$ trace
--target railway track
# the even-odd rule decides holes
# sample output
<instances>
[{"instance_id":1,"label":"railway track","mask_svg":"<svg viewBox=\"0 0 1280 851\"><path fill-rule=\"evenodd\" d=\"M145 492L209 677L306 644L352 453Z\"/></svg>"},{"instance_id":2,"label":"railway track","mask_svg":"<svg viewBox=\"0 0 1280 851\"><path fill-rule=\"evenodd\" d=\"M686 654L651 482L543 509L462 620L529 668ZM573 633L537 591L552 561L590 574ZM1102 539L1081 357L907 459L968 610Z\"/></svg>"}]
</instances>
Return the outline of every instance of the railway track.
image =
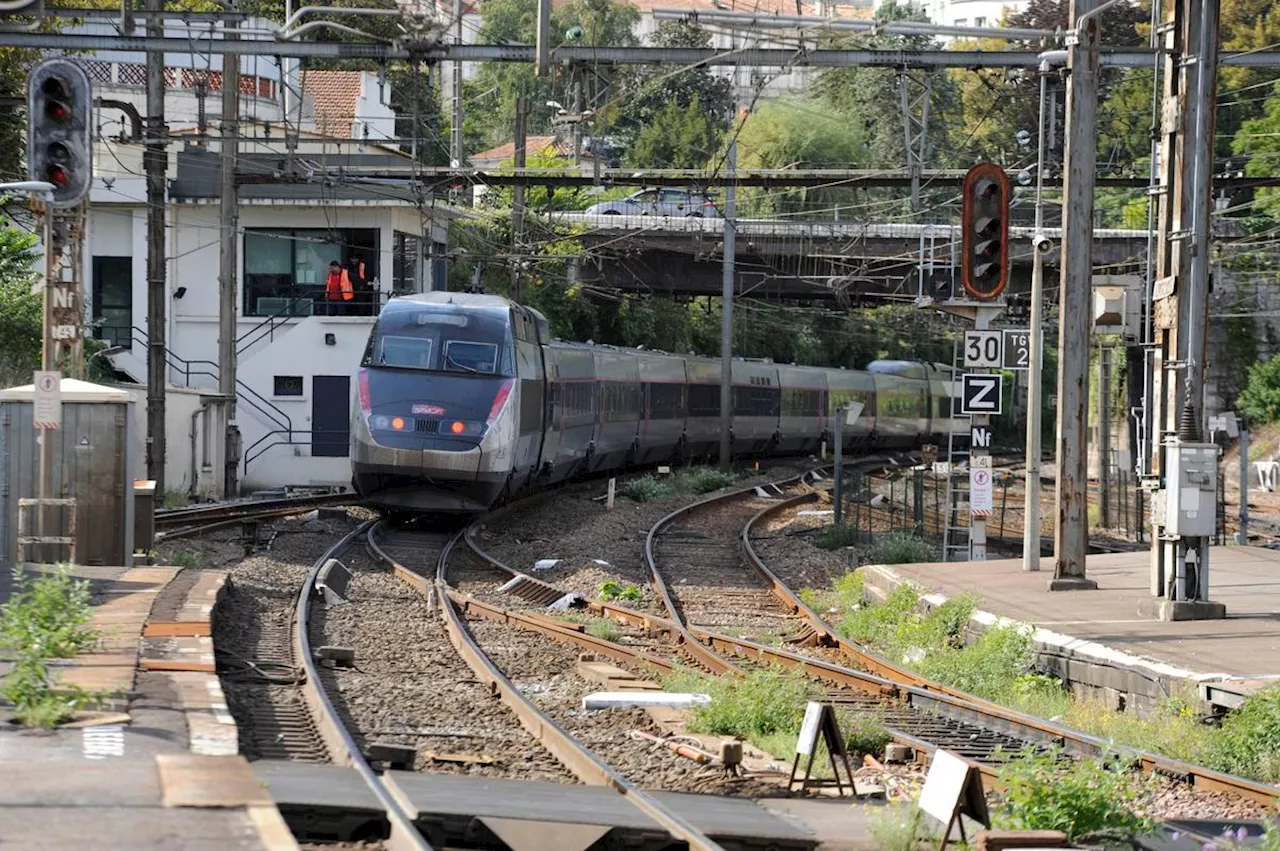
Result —
<instances>
[{"instance_id":1,"label":"railway track","mask_svg":"<svg viewBox=\"0 0 1280 851\"><path fill-rule=\"evenodd\" d=\"M1058 746L1070 755L1085 756L1118 753L1143 769L1180 782L1200 793L1226 795L1268 808L1275 805L1279 788L1108 743L1050 722L1017 713L925 680L844 640L764 564L749 543L751 525L790 502L814 498L802 492L761 507L752 488L703 500L666 516L652 528L645 544L655 587L668 610L664 618L596 600L585 601L589 612L641 633L664 636L659 652L606 642L526 608L549 603L564 596L564 590L503 564L480 547L469 529L462 537L477 559L511 577L504 590L518 600L511 608L449 589L447 593L468 612L518 625L632 665L668 672L682 655L715 674L734 675L746 666L765 665L796 669L827 686L829 697L856 712L876 712L896 740L928 755L941 746L971 760L991 781L998 781L998 751L1015 751L1024 746ZM773 646L717 631L724 606L704 605L699 586L690 580L706 575L706 564L734 577L710 580L722 586L732 583L742 599L761 600L759 588L777 601L765 603L766 616L747 626L784 625L791 648ZM795 479L776 483L780 490L799 488ZM696 515L708 512L713 522L699 526ZM853 668L831 661L835 652L851 663ZM749 590L748 575L755 574L756 590ZM737 566L732 551L741 548ZM682 575L680 563L694 572Z\"/></svg>"},{"instance_id":2,"label":"railway track","mask_svg":"<svg viewBox=\"0 0 1280 851\"><path fill-rule=\"evenodd\" d=\"M581 782L613 789L629 802L695 851L712 851L721 847L683 817L663 805L598 756L520 690L485 651L467 624L468 601L457 599L447 583L450 559L462 533L443 538L437 533L390 533L386 526L378 525L366 530L370 551L390 566L394 573L428 599L438 601L449 638L455 649L479 680L491 686L525 729Z\"/></svg>"},{"instance_id":3,"label":"railway track","mask_svg":"<svg viewBox=\"0 0 1280 851\"><path fill-rule=\"evenodd\" d=\"M303 514L321 507L348 505L360 502L359 496L350 492L310 494L272 499L213 503L174 509L164 509L155 511L156 542L202 534L241 523L262 521Z\"/></svg>"}]
</instances>

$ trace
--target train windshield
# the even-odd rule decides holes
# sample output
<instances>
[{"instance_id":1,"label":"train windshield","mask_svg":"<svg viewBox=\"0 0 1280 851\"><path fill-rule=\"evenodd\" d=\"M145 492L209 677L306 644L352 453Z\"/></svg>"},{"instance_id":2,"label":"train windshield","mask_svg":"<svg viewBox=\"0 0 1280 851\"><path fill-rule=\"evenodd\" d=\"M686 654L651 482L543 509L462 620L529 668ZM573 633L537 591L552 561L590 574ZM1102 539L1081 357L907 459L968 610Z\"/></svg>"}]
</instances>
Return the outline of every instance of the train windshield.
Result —
<instances>
[{"instance_id":1,"label":"train windshield","mask_svg":"<svg viewBox=\"0 0 1280 851\"><path fill-rule=\"evenodd\" d=\"M380 317L365 354L364 365L505 376L513 375L512 340L507 311L431 305L413 305L397 310L388 310Z\"/></svg>"}]
</instances>

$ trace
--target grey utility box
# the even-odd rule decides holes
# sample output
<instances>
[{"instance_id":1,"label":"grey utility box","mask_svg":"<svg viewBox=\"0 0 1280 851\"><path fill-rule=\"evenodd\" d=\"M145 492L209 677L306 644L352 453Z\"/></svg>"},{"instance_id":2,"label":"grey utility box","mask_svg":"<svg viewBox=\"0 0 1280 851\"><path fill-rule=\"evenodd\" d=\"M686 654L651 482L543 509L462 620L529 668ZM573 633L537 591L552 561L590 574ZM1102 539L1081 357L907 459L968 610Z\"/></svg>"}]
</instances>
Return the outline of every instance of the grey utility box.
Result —
<instances>
[{"instance_id":1,"label":"grey utility box","mask_svg":"<svg viewBox=\"0 0 1280 851\"><path fill-rule=\"evenodd\" d=\"M61 381L62 422L60 429L50 430L55 489L45 497L75 499L76 561L84 565L132 566L134 529L133 480L133 402L128 392L63 377ZM39 446L34 421L34 387L28 386L0 390L0 542L3 546L0 558L13 564L18 556L19 499L39 498ZM43 560L68 560L66 546L33 544L31 555L43 554ZM46 515L61 527L65 512L53 507ZM28 536L34 529L36 508L28 509ZM66 534L65 528L52 534Z\"/></svg>"},{"instance_id":2,"label":"grey utility box","mask_svg":"<svg viewBox=\"0 0 1280 851\"><path fill-rule=\"evenodd\" d=\"M1165 532L1170 535L1193 537L1207 537L1215 534L1216 518L1218 448L1215 444L1177 443L1170 447L1166 456L1166 479Z\"/></svg>"}]
</instances>

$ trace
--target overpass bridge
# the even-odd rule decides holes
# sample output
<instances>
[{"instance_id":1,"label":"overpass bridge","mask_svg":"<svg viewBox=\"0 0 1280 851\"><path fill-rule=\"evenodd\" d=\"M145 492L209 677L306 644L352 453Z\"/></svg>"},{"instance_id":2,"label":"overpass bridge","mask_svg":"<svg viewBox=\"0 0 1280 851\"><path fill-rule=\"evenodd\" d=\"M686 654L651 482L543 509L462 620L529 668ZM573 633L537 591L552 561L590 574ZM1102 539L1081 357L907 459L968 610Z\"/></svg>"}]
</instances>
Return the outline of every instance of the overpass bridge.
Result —
<instances>
[{"instance_id":1,"label":"overpass bridge","mask_svg":"<svg viewBox=\"0 0 1280 851\"><path fill-rule=\"evenodd\" d=\"M914 299L919 293L943 300L960 289L958 267L961 244L960 225L791 220L737 219L736 223L737 293L760 298L829 299L849 304ZM720 218L604 215L577 213L558 213L542 217L542 225L559 234L572 234L586 246L588 257L578 265L579 280L633 292L694 296L721 294L724 220ZM1094 263L1096 272L1114 274L1139 271L1146 257L1148 233L1144 230L1101 230L1095 230ZM1012 274L1007 292L1013 302L1030 292L1032 227L1011 228ZM1046 257L1046 283L1056 289L1061 228L1045 228L1044 232L1055 245Z\"/></svg>"}]
</instances>

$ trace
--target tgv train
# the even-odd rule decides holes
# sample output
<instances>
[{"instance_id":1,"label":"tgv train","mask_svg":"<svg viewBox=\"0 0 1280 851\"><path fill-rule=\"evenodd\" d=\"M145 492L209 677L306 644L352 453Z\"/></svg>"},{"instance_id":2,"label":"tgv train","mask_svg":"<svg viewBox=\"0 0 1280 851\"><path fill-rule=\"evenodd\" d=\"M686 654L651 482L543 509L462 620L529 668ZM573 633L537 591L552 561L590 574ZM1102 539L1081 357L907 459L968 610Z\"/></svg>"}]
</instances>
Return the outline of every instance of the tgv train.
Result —
<instances>
[{"instance_id":1,"label":"tgv train","mask_svg":"<svg viewBox=\"0 0 1280 851\"><path fill-rule=\"evenodd\" d=\"M586 475L633 466L698 459L719 454L721 361L714 359L551 340L546 319L536 311L496 296L437 292L394 298L384 307L370 335L358 376L359 405L352 419L353 486L367 501L393 511L481 512L520 493ZM849 406L858 416L841 430L846 450L901 448L943 441L950 431L968 438L968 418L952 417L953 379L951 367L904 361L876 361L864 371L793 366L737 358L732 363L732 450L735 456L755 457L816 452L824 439L831 445L836 407Z\"/></svg>"}]
</instances>

